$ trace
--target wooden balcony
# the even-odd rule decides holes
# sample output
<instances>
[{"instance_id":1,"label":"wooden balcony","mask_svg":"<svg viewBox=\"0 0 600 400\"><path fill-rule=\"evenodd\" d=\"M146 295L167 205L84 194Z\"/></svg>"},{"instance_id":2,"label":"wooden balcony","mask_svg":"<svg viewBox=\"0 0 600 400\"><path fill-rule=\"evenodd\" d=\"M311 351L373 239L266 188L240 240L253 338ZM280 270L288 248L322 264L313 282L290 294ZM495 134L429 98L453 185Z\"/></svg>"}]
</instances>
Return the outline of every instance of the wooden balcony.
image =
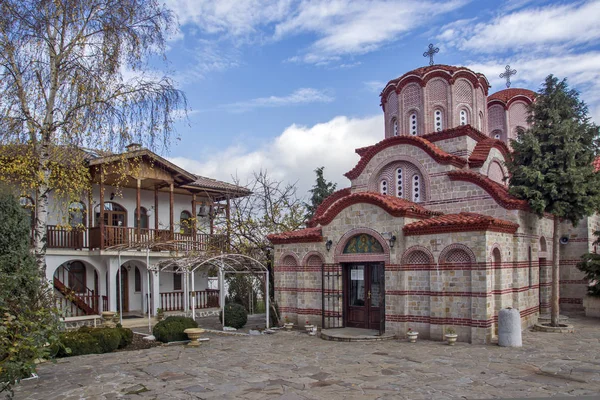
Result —
<instances>
[{"instance_id":1,"label":"wooden balcony","mask_svg":"<svg viewBox=\"0 0 600 400\"><path fill-rule=\"evenodd\" d=\"M82 229L49 225L47 229L47 249L98 249L102 250L117 249L124 249L151 244L151 251L180 251L217 252L226 250L226 235L220 235L198 234L194 236L178 233L172 233L168 230L154 229L141 229L126 227L105 226L102 233L100 227L82 228Z\"/></svg>"}]
</instances>

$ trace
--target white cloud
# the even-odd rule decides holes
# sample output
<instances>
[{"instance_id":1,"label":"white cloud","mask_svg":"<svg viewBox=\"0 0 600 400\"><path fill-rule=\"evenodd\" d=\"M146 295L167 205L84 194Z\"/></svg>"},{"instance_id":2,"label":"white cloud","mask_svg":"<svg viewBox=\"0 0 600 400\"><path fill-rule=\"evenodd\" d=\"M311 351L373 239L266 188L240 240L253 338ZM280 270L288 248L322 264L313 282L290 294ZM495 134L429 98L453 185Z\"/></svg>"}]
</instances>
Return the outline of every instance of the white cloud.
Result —
<instances>
[{"instance_id":1,"label":"white cloud","mask_svg":"<svg viewBox=\"0 0 600 400\"><path fill-rule=\"evenodd\" d=\"M277 0L266 2L258 0L168 0L167 5L174 10L182 24L195 25L205 33L212 34L219 38L229 38L235 43L251 42L277 41L290 36L305 34L313 38L313 42L296 56L290 57L287 61L320 64L328 64L345 56L358 55L373 51L418 27L428 25L435 17L457 9L466 4L470 0L451 0L447 1L425 0L405 0L401 2L385 0L333 0L328 2L305 0Z\"/></svg>"},{"instance_id":2,"label":"white cloud","mask_svg":"<svg viewBox=\"0 0 600 400\"><path fill-rule=\"evenodd\" d=\"M226 46L219 42L199 39L192 51L184 50L188 52L190 62L184 70L177 71L174 78L177 82L183 85L188 84L204 79L208 73L224 71L229 69L238 67L240 64L241 53L237 48L230 46Z\"/></svg>"},{"instance_id":3,"label":"white cloud","mask_svg":"<svg viewBox=\"0 0 600 400\"><path fill-rule=\"evenodd\" d=\"M449 24L444 27L439 38L451 42L461 49L487 53L492 53L500 51L522 51L532 53L546 53L552 49L564 49L578 45L592 43L600 39L600 25L597 20L600 13L600 0L593 0L585 2L579 2L524 9L510 13L500 15L488 22L472 23L466 24L464 20Z\"/></svg>"},{"instance_id":4,"label":"white cloud","mask_svg":"<svg viewBox=\"0 0 600 400\"><path fill-rule=\"evenodd\" d=\"M372 81L367 81L363 82L363 83L367 90L378 94L382 91L386 84L386 82L375 80L370 80Z\"/></svg>"},{"instance_id":5,"label":"white cloud","mask_svg":"<svg viewBox=\"0 0 600 400\"><path fill-rule=\"evenodd\" d=\"M218 108L222 108L234 113L246 112L258 108L278 107L314 103L328 103L333 101L334 97L327 91L310 88L300 88L288 95L284 96L273 96L258 98L222 105Z\"/></svg>"},{"instance_id":6,"label":"white cloud","mask_svg":"<svg viewBox=\"0 0 600 400\"><path fill-rule=\"evenodd\" d=\"M338 116L327 122L308 127L294 124L287 128L271 142L256 150L249 151L242 146L234 146L223 151L207 155L199 161L180 157L171 158L171 161L192 172L226 181L231 181L232 176L238 176L243 183L249 179L254 171L265 170L275 179L291 183L297 182L298 193L303 196L312 186L315 180L314 169L325 165L325 178L338 184L338 188L349 187L349 180L342 175L352 169L359 159L354 150L360 147L371 145L383 139L384 135L383 118L379 115L362 118L350 118L343 116Z\"/></svg>"}]
</instances>

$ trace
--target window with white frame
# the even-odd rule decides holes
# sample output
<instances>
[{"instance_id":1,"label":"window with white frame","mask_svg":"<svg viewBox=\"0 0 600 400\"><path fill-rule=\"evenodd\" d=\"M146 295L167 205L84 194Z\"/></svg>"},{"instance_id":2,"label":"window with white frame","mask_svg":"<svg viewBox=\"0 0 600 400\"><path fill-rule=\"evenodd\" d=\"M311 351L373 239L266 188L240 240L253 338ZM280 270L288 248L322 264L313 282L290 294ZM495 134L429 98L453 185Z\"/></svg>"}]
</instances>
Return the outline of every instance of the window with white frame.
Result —
<instances>
[{"instance_id":1,"label":"window with white frame","mask_svg":"<svg viewBox=\"0 0 600 400\"><path fill-rule=\"evenodd\" d=\"M414 174L413 179L413 186L412 184L413 189L412 198L413 202L420 202L421 200L421 192L420 179L419 175Z\"/></svg>"},{"instance_id":2,"label":"window with white frame","mask_svg":"<svg viewBox=\"0 0 600 400\"><path fill-rule=\"evenodd\" d=\"M460 115L459 113L460 119L460 125L466 125L468 122L468 115L466 110L462 109L461 111L460 109Z\"/></svg>"},{"instance_id":3,"label":"window with white frame","mask_svg":"<svg viewBox=\"0 0 600 400\"><path fill-rule=\"evenodd\" d=\"M397 136L398 134L398 122L396 118L393 118L392 123L392 128L393 136Z\"/></svg>"},{"instance_id":4,"label":"window with white frame","mask_svg":"<svg viewBox=\"0 0 600 400\"><path fill-rule=\"evenodd\" d=\"M388 184L387 180L383 179L380 183L380 193L383 195L387 195L388 193Z\"/></svg>"},{"instance_id":5,"label":"window with white frame","mask_svg":"<svg viewBox=\"0 0 600 400\"><path fill-rule=\"evenodd\" d=\"M441 110L438 109L434 111L434 121L435 131L442 131L443 129L443 114Z\"/></svg>"},{"instance_id":6,"label":"window with white frame","mask_svg":"<svg viewBox=\"0 0 600 400\"><path fill-rule=\"evenodd\" d=\"M396 173L396 177L397 181L396 192L397 197L402 198L403 196L403 173L402 168L397 168Z\"/></svg>"},{"instance_id":7,"label":"window with white frame","mask_svg":"<svg viewBox=\"0 0 600 400\"><path fill-rule=\"evenodd\" d=\"M409 117L410 130L410 134L414 136L418 134L417 121L417 114L416 112L412 112Z\"/></svg>"}]
</instances>

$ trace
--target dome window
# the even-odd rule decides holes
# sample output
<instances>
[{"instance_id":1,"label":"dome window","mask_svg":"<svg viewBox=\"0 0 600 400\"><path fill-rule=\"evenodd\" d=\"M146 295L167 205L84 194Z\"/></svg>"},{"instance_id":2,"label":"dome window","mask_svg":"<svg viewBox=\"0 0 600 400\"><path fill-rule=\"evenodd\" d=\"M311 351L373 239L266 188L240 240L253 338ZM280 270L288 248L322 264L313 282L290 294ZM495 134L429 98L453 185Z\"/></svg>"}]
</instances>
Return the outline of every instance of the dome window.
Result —
<instances>
[{"instance_id":1,"label":"dome window","mask_svg":"<svg viewBox=\"0 0 600 400\"><path fill-rule=\"evenodd\" d=\"M383 195L387 195L388 193L388 183L385 179L380 182L380 193Z\"/></svg>"},{"instance_id":2,"label":"dome window","mask_svg":"<svg viewBox=\"0 0 600 400\"><path fill-rule=\"evenodd\" d=\"M416 112L412 112L409 117L410 130L410 134L414 136L418 134L417 121L417 114Z\"/></svg>"},{"instance_id":3,"label":"dome window","mask_svg":"<svg viewBox=\"0 0 600 400\"><path fill-rule=\"evenodd\" d=\"M468 122L467 111L463 109L461 110L460 111L460 125L466 125Z\"/></svg>"},{"instance_id":4,"label":"dome window","mask_svg":"<svg viewBox=\"0 0 600 400\"><path fill-rule=\"evenodd\" d=\"M397 197L402 198L403 196L403 173L402 168L398 168L396 171L396 175L397 181L396 191Z\"/></svg>"},{"instance_id":5,"label":"dome window","mask_svg":"<svg viewBox=\"0 0 600 400\"><path fill-rule=\"evenodd\" d=\"M418 175L414 175L413 178L413 189L412 198L413 202L419 202L421 201L420 194L421 196L420 178Z\"/></svg>"},{"instance_id":6,"label":"dome window","mask_svg":"<svg viewBox=\"0 0 600 400\"><path fill-rule=\"evenodd\" d=\"M393 118L392 123L393 136L398 136L398 122L396 118Z\"/></svg>"},{"instance_id":7,"label":"dome window","mask_svg":"<svg viewBox=\"0 0 600 400\"><path fill-rule=\"evenodd\" d=\"M443 115L442 111L438 109L434 111L434 121L435 131L437 131L438 132L443 130L444 129L443 124Z\"/></svg>"}]
</instances>

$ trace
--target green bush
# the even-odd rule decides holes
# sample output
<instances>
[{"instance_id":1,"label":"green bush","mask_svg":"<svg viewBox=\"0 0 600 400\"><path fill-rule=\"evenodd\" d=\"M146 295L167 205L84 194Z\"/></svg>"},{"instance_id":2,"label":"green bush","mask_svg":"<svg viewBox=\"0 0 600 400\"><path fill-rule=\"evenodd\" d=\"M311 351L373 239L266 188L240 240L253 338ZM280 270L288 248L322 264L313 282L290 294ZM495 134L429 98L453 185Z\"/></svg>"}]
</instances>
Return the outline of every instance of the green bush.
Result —
<instances>
[{"instance_id":1,"label":"green bush","mask_svg":"<svg viewBox=\"0 0 600 400\"><path fill-rule=\"evenodd\" d=\"M120 327L122 328L116 328L119 330L121 338L118 348L121 349L127 346L132 343L133 337L133 331L130 329Z\"/></svg>"},{"instance_id":2,"label":"green bush","mask_svg":"<svg viewBox=\"0 0 600 400\"><path fill-rule=\"evenodd\" d=\"M107 353L111 352L115 350L119 347L121 340L121 332L116 328L97 328L89 330L89 334L97 339L99 345L102 353Z\"/></svg>"},{"instance_id":3,"label":"green bush","mask_svg":"<svg viewBox=\"0 0 600 400\"><path fill-rule=\"evenodd\" d=\"M71 332L63 333L59 335L61 345L58 350L57 357L64 357L98 353L102 352L98 339L87 332L83 331Z\"/></svg>"},{"instance_id":4,"label":"green bush","mask_svg":"<svg viewBox=\"0 0 600 400\"><path fill-rule=\"evenodd\" d=\"M184 332L185 329L190 328L197 328L198 325L192 318L184 317L171 316L160 322L155 325L152 332L156 339L164 343L176 341L181 341L188 340L187 336Z\"/></svg>"},{"instance_id":5,"label":"green bush","mask_svg":"<svg viewBox=\"0 0 600 400\"><path fill-rule=\"evenodd\" d=\"M225 316L225 320L224 322L225 326L232 327L238 329L244 327L247 322L247 312L243 305L235 303L231 303L224 306ZM222 318L220 315L220 319Z\"/></svg>"}]
</instances>

